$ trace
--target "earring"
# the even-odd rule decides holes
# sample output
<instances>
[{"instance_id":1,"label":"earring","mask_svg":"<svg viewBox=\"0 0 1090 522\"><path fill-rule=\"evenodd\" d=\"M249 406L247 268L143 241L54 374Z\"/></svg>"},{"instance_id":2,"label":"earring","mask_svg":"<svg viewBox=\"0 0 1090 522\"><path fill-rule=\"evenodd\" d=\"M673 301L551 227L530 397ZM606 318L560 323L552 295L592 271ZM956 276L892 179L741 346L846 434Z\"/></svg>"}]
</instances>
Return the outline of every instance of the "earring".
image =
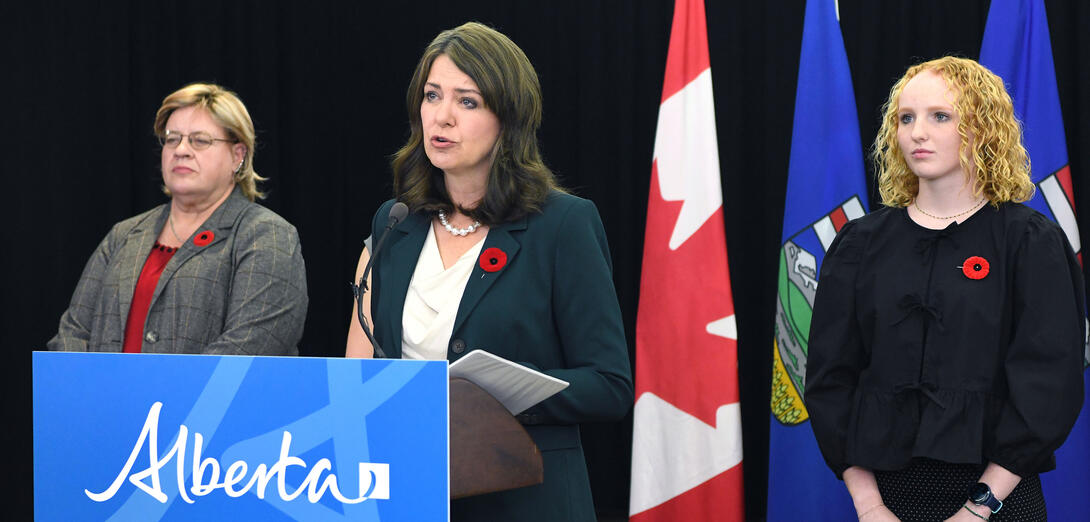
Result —
<instances>
[{"instance_id":1,"label":"earring","mask_svg":"<svg viewBox=\"0 0 1090 522\"><path fill-rule=\"evenodd\" d=\"M242 168L244 161L243 159L238 165L234 171L234 175L237 176L240 172Z\"/></svg>"}]
</instances>

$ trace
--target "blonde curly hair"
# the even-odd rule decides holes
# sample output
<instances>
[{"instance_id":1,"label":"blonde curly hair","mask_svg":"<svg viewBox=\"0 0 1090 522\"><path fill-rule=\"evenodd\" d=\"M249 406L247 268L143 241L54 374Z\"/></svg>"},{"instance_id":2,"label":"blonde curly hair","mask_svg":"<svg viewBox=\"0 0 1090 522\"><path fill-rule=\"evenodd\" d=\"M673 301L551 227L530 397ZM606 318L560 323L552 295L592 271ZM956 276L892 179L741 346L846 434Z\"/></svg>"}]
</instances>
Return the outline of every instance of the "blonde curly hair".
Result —
<instances>
[{"instance_id":1,"label":"blonde curly hair","mask_svg":"<svg viewBox=\"0 0 1090 522\"><path fill-rule=\"evenodd\" d=\"M954 107L960 118L956 129L961 137L960 162L966 173L975 174L972 189L974 196L985 196L994 206L1006 201L1022 202L1032 198L1035 188L1030 177L1030 161L1022 141L1021 125L1014 115L1012 101L999 77L977 62L969 59L948 56L911 66L891 90L889 98L883 107L882 125L875 139L872 153L876 166L880 196L885 206L904 207L910 204L920 190L918 178L908 166L898 142L899 98L906 84L922 71L931 71L941 76L956 96Z\"/></svg>"}]
</instances>

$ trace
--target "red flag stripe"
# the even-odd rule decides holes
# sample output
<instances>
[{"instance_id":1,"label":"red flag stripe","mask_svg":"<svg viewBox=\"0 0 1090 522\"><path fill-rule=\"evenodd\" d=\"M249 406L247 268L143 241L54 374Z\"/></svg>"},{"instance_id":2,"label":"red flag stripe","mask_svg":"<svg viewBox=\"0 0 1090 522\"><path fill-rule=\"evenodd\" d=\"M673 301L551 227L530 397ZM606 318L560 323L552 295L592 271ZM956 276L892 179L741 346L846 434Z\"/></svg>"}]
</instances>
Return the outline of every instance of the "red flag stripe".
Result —
<instances>
[{"instance_id":1,"label":"red flag stripe","mask_svg":"<svg viewBox=\"0 0 1090 522\"><path fill-rule=\"evenodd\" d=\"M704 71L710 68L705 12L703 1L678 0L675 5L675 11L672 26L664 78L662 102L674 95Z\"/></svg>"},{"instance_id":2,"label":"red flag stripe","mask_svg":"<svg viewBox=\"0 0 1090 522\"><path fill-rule=\"evenodd\" d=\"M838 233L844 225L848 220L846 215L842 207L837 207L834 211L829 214L835 229Z\"/></svg>"},{"instance_id":3,"label":"red flag stripe","mask_svg":"<svg viewBox=\"0 0 1090 522\"><path fill-rule=\"evenodd\" d=\"M1061 186L1070 206L1074 213L1075 203L1073 199L1073 187L1070 169L1070 166L1065 166L1054 174Z\"/></svg>"},{"instance_id":4,"label":"red flag stripe","mask_svg":"<svg viewBox=\"0 0 1090 522\"><path fill-rule=\"evenodd\" d=\"M743 477L742 466L739 465L688 491L668 502L630 517L630 522L687 521L716 522L735 522L744 520L743 497Z\"/></svg>"}]
</instances>

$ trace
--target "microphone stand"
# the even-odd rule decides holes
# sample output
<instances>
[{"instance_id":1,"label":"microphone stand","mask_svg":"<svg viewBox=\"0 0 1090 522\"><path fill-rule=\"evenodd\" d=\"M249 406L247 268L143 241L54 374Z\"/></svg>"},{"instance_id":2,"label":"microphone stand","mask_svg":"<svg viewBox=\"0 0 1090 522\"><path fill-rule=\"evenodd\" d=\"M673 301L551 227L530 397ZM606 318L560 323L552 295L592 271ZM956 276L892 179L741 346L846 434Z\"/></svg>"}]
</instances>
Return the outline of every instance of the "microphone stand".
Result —
<instances>
[{"instance_id":1,"label":"microphone stand","mask_svg":"<svg viewBox=\"0 0 1090 522\"><path fill-rule=\"evenodd\" d=\"M408 213L408 206L401 202L396 202L391 209L386 227L375 246L374 252L369 258L358 284L350 283L357 306L357 318L366 336L374 349L374 354L379 358L386 358L385 354L379 345L364 315L363 308L363 298L368 289L367 278L374 262L383 244L391 229L397 225Z\"/></svg>"}]
</instances>

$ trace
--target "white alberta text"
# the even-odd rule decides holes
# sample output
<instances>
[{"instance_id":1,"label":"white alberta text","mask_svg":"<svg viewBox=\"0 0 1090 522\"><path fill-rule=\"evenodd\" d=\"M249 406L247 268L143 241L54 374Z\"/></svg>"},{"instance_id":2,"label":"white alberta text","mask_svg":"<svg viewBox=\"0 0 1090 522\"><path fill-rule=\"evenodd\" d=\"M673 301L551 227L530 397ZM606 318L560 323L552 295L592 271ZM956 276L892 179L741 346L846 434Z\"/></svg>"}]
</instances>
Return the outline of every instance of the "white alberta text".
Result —
<instances>
[{"instance_id":1,"label":"white alberta text","mask_svg":"<svg viewBox=\"0 0 1090 522\"><path fill-rule=\"evenodd\" d=\"M176 476L179 496L187 503L194 503L192 496L201 497L221 488L230 497L240 497L253 489L258 498L264 499L269 483L276 479L276 492L283 501L292 501L305 491L307 500L312 503L317 503L327 491L341 503L354 504L370 499L389 499L389 463L359 463L359 497L347 499L339 489L337 476L331 472L332 466L329 459L323 457L312 467L299 487L289 493L286 478L287 468L294 466L306 469L308 464L298 457L290 456L291 433L284 430L278 460L269 467L264 463L258 464L243 485L250 465L241 459L231 463L220 478L221 464L215 457L202 458L203 436L198 432L193 432L193 446L191 484L186 488L185 471L188 428L180 424L176 441L169 451L161 457L157 448L159 414L162 408L162 402L155 402L151 407L139 436L127 460L116 477L107 489L97 494L85 488L84 493L95 502L104 502L115 496L127 478L135 486L162 503L167 503L168 497L161 487L160 472L174 459L176 463ZM132 473L133 465L145 444L151 462L146 469Z\"/></svg>"}]
</instances>

